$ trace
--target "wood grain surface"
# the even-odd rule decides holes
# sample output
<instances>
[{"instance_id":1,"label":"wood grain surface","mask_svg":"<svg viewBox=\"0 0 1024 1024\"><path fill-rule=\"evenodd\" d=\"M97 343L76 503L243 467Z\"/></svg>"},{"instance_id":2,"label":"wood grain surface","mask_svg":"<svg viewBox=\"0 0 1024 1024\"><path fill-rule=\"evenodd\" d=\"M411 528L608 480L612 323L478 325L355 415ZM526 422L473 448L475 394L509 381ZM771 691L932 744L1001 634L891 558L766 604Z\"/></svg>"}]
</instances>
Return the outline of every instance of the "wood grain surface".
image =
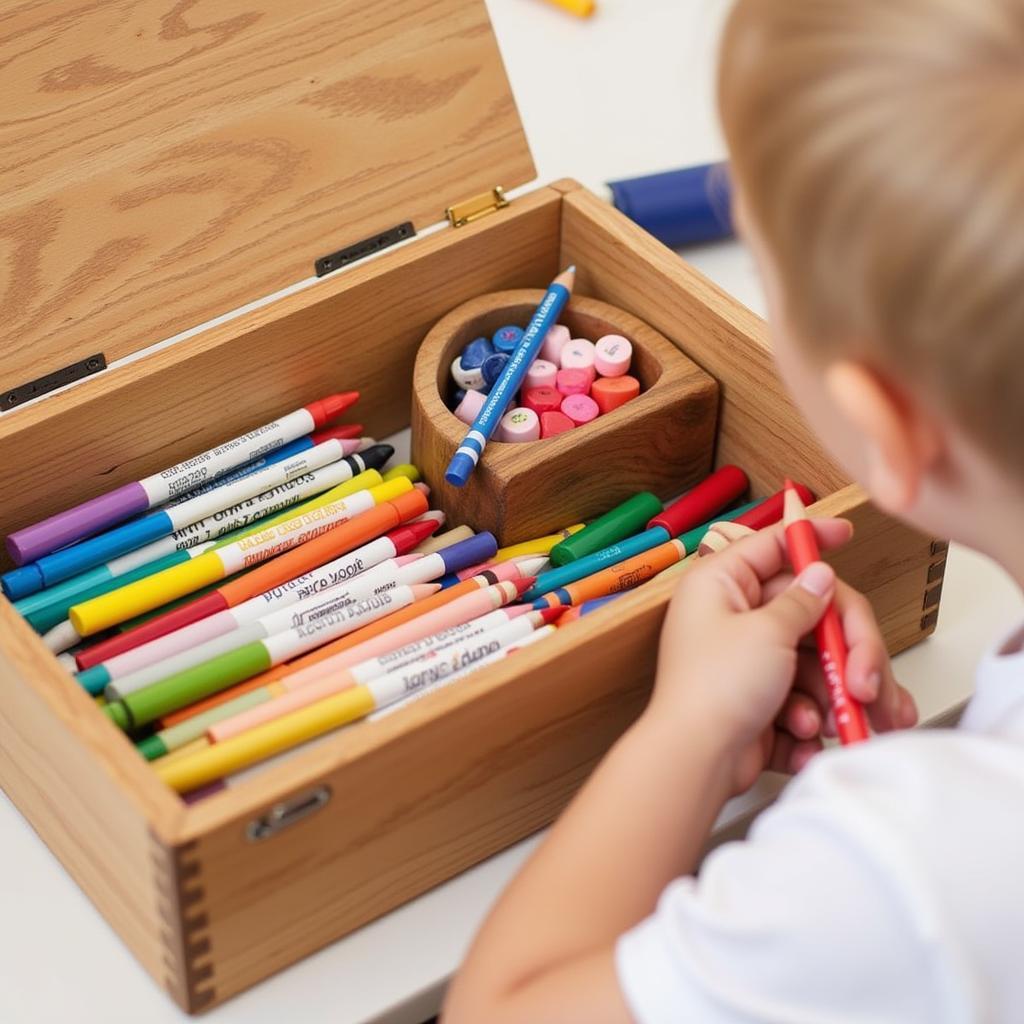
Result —
<instances>
[{"instance_id":1,"label":"wood grain surface","mask_svg":"<svg viewBox=\"0 0 1024 1024\"><path fill-rule=\"evenodd\" d=\"M0 86L7 114L0 122L0 312L5 320L0 362L0 397L11 388L100 351L111 361L311 276L315 259L410 219L418 227L442 220L445 206L499 184L509 188L533 178L533 166L483 0L392 0L384 5L357 0L84 0L79 3L9 3L0 14Z\"/></svg>"}]
</instances>

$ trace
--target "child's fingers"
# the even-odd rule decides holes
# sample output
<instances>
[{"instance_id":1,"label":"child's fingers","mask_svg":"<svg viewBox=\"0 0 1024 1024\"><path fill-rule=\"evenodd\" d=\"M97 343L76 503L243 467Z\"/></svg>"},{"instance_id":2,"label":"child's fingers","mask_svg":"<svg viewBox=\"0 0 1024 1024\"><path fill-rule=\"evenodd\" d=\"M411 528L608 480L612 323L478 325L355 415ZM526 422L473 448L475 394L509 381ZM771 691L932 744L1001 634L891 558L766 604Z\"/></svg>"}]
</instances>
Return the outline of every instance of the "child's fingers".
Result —
<instances>
[{"instance_id":1,"label":"child's fingers","mask_svg":"<svg viewBox=\"0 0 1024 1024\"><path fill-rule=\"evenodd\" d=\"M872 609L866 598L846 586L838 589L836 602L841 615L848 648L846 680L850 695L864 704L875 731L885 731L904 727L917 719L911 696L895 680L883 638Z\"/></svg>"},{"instance_id":2,"label":"child's fingers","mask_svg":"<svg viewBox=\"0 0 1024 1024\"><path fill-rule=\"evenodd\" d=\"M786 774L796 774L803 768L812 757L823 749L823 745L820 739L798 740L786 733L777 733L770 758L767 767L771 770Z\"/></svg>"},{"instance_id":3,"label":"child's fingers","mask_svg":"<svg viewBox=\"0 0 1024 1024\"><path fill-rule=\"evenodd\" d=\"M786 567L788 558L785 544L783 527L781 523L733 542L706 564L715 567L717 571L730 573L737 581L752 576L763 583L770 580ZM820 547L824 550L830 550L844 544L852 534L852 524L843 519L812 519Z\"/></svg>"},{"instance_id":4,"label":"child's fingers","mask_svg":"<svg viewBox=\"0 0 1024 1024\"><path fill-rule=\"evenodd\" d=\"M701 558L725 549L735 542L756 532L749 527L726 520L713 523L698 546L698 554Z\"/></svg>"},{"instance_id":5,"label":"child's fingers","mask_svg":"<svg viewBox=\"0 0 1024 1024\"><path fill-rule=\"evenodd\" d=\"M798 740L808 740L817 737L821 730L823 718L821 707L813 697L805 693L791 692L776 719L776 725L778 729L786 731Z\"/></svg>"},{"instance_id":6,"label":"child's fingers","mask_svg":"<svg viewBox=\"0 0 1024 1024\"><path fill-rule=\"evenodd\" d=\"M825 562L815 562L802 571L783 592L751 614L773 631L778 643L796 648L802 637L812 630L821 618L833 596L836 581L834 571Z\"/></svg>"}]
</instances>

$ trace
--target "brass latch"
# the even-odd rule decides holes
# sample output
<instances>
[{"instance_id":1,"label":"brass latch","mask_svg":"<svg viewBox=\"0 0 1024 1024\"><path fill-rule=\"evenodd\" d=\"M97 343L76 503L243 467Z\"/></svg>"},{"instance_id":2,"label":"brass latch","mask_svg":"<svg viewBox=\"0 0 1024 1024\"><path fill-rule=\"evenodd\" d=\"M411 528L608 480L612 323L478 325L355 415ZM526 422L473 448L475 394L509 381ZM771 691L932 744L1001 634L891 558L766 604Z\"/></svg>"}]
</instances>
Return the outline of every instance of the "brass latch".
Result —
<instances>
[{"instance_id":1,"label":"brass latch","mask_svg":"<svg viewBox=\"0 0 1024 1024\"><path fill-rule=\"evenodd\" d=\"M496 185L493 189L447 208L445 213L451 226L456 228L466 225L509 205L509 200L505 197L504 188Z\"/></svg>"}]
</instances>

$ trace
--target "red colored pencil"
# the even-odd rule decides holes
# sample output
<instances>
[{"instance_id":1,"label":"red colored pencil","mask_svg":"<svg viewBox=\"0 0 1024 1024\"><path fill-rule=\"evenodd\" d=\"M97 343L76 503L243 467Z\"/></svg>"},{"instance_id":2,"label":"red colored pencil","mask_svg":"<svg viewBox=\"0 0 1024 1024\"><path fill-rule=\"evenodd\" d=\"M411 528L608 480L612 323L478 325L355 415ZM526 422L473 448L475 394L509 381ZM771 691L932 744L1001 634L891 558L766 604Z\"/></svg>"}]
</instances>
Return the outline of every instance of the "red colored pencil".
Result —
<instances>
[{"instance_id":1,"label":"red colored pencil","mask_svg":"<svg viewBox=\"0 0 1024 1024\"><path fill-rule=\"evenodd\" d=\"M828 608L815 630L815 637L826 682L840 742L845 745L868 739L870 734L862 705L849 694L846 683L847 648L840 620L833 602ZM820 560L820 554L813 526L807 516L805 507L794 484L788 478L785 483L785 507L784 512L785 536L789 557L795 572L799 573L813 562Z\"/></svg>"}]
</instances>

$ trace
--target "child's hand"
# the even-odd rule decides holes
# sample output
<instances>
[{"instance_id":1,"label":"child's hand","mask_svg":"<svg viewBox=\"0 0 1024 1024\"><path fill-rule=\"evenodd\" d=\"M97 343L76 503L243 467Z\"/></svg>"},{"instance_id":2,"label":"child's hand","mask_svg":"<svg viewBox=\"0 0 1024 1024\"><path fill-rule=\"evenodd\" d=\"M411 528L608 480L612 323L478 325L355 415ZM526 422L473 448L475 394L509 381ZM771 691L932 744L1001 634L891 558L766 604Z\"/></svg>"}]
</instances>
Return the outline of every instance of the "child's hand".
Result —
<instances>
[{"instance_id":1,"label":"child's hand","mask_svg":"<svg viewBox=\"0 0 1024 1024\"><path fill-rule=\"evenodd\" d=\"M863 702L874 730L881 731L914 725L917 710L910 694L895 682L878 626L867 599L836 579L831 567L819 562L807 568L796 581L788 572L782 524L737 541L694 567L684 577L672 601L662 633L655 690L647 716L662 723L695 722L724 747L733 764L732 787L738 793L749 787L765 767L784 772L797 772L822 745L822 736L835 736L824 679L811 632L834 596L849 648L847 683L851 695ZM853 528L847 521L813 520L821 549L834 549L849 539Z\"/></svg>"}]
</instances>

